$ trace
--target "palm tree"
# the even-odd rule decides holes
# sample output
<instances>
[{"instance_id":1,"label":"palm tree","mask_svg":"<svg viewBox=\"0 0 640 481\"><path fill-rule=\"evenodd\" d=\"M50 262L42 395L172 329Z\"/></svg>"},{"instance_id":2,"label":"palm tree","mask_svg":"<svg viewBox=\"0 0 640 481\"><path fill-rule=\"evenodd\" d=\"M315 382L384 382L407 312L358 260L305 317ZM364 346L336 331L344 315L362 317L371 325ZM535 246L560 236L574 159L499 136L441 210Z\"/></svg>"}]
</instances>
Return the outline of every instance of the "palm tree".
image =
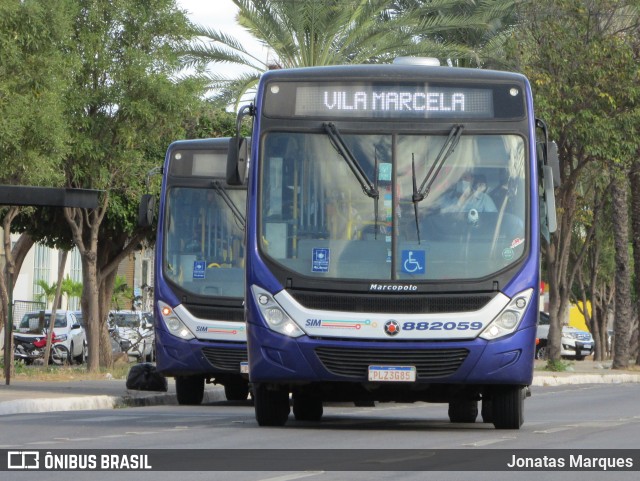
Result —
<instances>
[{"instance_id":1,"label":"palm tree","mask_svg":"<svg viewBox=\"0 0 640 481\"><path fill-rule=\"evenodd\" d=\"M82 282L74 281L68 275L62 282L61 292L67 296L67 306L69 306L71 298L80 298L82 294L82 290L83 286Z\"/></svg>"},{"instance_id":2,"label":"palm tree","mask_svg":"<svg viewBox=\"0 0 640 481\"><path fill-rule=\"evenodd\" d=\"M42 293L35 294L36 301L42 301L46 302L48 308L50 304L54 301L55 296L57 287L57 283L49 284L44 280L40 279L36 281L36 285L42 289Z\"/></svg>"},{"instance_id":3,"label":"palm tree","mask_svg":"<svg viewBox=\"0 0 640 481\"><path fill-rule=\"evenodd\" d=\"M460 5L470 3L464 0L445 0L392 2L387 0L248 0L232 0L239 8L238 23L270 50L269 58L264 61L245 49L239 41L219 31L203 26L196 26L196 33L202 41L190 47L188 54L193 66L208 63L229 63L246 67L247 71L231 79L214 73L208 75L210 89L216 91L215 98L225 104L238 103L244 94L255 86L261 74L268 69L343 64L387 63L397 56L430 56L442 59L459 58L473 59L477 57L474 51L460 43L450 41L446 33L486 27L486 16L467 13L461 14Z\"/></svg>"},{"instance_id":4,"label":"palm tree","mask_svg":"<svg viewBox=\"0 0 640 481\"><path fill-rule=\"evenodd\" d=\"M133 290L128 285L125 277L118 275L115 278L114 285L111 302L112 306L117 310L122 310L121 302L126 301L130 301L129 304L130 305L133 298Z\"/></svg>"}]
</instances>

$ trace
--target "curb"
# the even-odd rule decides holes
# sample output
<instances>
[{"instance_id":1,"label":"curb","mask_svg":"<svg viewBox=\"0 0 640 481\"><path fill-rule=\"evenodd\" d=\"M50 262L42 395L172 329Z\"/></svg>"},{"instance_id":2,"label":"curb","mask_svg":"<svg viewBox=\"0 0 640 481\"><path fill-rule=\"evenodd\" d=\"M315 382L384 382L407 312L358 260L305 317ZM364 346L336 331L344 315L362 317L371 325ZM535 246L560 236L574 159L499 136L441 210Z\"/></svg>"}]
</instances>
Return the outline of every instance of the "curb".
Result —
<instances>
[{"instance_id":1,"label":"curb","mask_svg":"<svg viewBox=\"0 0 640 481\"><path fill-rule=\"evenodd\" d=\"M640 375L634 374L582 374L578 375L565 376L559 375L550 375L534 376L531 386L552 386L565 385L588 384L610 384L633 383L640 383Z\"/></svg>"},{"instance_id":2,"label":"curb","mask_svg":"<svg viewBox=\"0 0 640 481\"><path fill-rule=\"evenodd\" d=\"M166 405L178 405L176 393L156 393L147 395L137 394L141 391L128 391L131 392L123 396L92 395L86 396L72 396L52 398L30 399L16 399L9 401L0 402L0 415L23 414L65 411L71 411L94 410ZM205 390L203 404L225 401L226 397L222 388L210 390Z\"/></svg>"}]
</instances>

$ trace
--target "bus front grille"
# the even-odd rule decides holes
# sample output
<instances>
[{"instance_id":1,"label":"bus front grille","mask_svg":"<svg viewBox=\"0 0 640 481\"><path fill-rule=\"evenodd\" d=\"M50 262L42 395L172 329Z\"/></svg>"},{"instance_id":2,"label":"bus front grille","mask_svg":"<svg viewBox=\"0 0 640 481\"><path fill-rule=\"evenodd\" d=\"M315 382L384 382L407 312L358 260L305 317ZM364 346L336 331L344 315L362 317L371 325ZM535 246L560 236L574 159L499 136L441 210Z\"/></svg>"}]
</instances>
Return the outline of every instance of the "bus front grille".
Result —
<instances>
[{"instance_id":1,"label":"bus front grille","mask_svg":"<svg viewBox=\"0 0 640 481\"><path fill-rule=\"evenodd\" d=\"M224 307L208 306L184 303L184 307L194 316L200 319L208 320L244 322L244 309L241 307Z\"/></svg>"},{"instance_id":2,"label":"bus front grille","mask_svg":"<svg viewBox=\"0 0 640 481\"><path fill-rule=\"evenodd\" d=\"M316 294L302 291L286 290L294 299L306 308L332 311L355 312L366 312L408 314L443 313L458 312L471 312L481 309L491 301L495 294L491 295L370 295L347 293L324 293Z\"/></svg>"},{"instance_id":3,"label":"bus front grille","mask_svg":"<svg viewBox=\"0 0 640 481\"><path fill-rule=\"evenodd\" d=\"M467 357L469 351L463 348L441 349L381 349L377 348L365 349L325 347L319 347L315 349L316 354L326 369L336 375L367 379L368 367L374 365L416 366L417 379L431 379L444 377L455 373Z\"/></svg>"},{"instance_id":4,"label":"bus front grille","mask_svg":"<svg viewBox=\"0 0 640 481\"><path fill-rule=\"evenodd\" d=\"M247 361L248 357L246 348L238 349L232 349L212 347L204 347L202 350L203 355L212 366L220 370L238 373L240 372L240 363Z\"/></svg>"}]
</instances>

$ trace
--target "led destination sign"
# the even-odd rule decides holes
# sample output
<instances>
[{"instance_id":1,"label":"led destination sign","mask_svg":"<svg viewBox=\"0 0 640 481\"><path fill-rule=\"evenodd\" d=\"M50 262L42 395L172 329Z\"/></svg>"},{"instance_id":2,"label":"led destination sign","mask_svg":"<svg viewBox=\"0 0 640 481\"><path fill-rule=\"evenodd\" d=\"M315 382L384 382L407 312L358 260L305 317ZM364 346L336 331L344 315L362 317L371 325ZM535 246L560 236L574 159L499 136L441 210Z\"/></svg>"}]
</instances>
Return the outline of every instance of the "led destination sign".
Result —
<instances>
[{"instance_id":1,"label":"led destination sign","mask_svg":"<svg viewBox=\"0 0 640 481\"><path fill-rule=\"evenodd\" d=\"M401 116L422 117L446 117L450 116L475 117L493 117L492 91L485 89L463 89L443 87L412 90L400 87L392 88L372 88L332 86L297 87L296 94L295 115L307 116L311 115L330 114L341 116L372 116L395 117Z\"/></svg>"},{"instance_id":2,"label":"led destination sign","mask_svg":"<svg viewBox=\"0 0 640 481\"><path fill-rule=\"evenodd\" d=\"M379 83L348 83L318 82L274 83L267 87L265 101L265 115L277 117L336 118L374 118L417 119L440 118L473 119L520 118L524 117L524 101L521 88L514 85L494 84L483 86L465 84L457 85L435 85L424 83L386 85Z\"/></svg>"}]
</instances>

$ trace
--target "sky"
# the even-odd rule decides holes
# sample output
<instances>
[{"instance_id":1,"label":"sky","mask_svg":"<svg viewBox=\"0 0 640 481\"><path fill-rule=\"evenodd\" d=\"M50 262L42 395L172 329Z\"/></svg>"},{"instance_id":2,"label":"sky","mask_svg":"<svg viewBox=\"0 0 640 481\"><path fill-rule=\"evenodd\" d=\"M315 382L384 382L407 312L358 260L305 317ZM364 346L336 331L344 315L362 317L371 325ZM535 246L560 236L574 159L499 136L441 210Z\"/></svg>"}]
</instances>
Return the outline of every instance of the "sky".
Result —
<instances>
[{"instance_id":1,"label":"sky","mask_svg":"<svg viewBox=\"0 0 640 481\"><path fill-rule=\"evenodd\" d=\"M267 52L265 48L260 44L240 26L236 23L235 18L238 9L231 0L176 0L178 7L187 11L191 21L196 24L219 30L239 40L250 53L263 60L266 60ZM241 68L229 66L221 66L216 68L216 71L226 73L228 72L232 74L241 71Z\"/></svg>"}]
</instances>

